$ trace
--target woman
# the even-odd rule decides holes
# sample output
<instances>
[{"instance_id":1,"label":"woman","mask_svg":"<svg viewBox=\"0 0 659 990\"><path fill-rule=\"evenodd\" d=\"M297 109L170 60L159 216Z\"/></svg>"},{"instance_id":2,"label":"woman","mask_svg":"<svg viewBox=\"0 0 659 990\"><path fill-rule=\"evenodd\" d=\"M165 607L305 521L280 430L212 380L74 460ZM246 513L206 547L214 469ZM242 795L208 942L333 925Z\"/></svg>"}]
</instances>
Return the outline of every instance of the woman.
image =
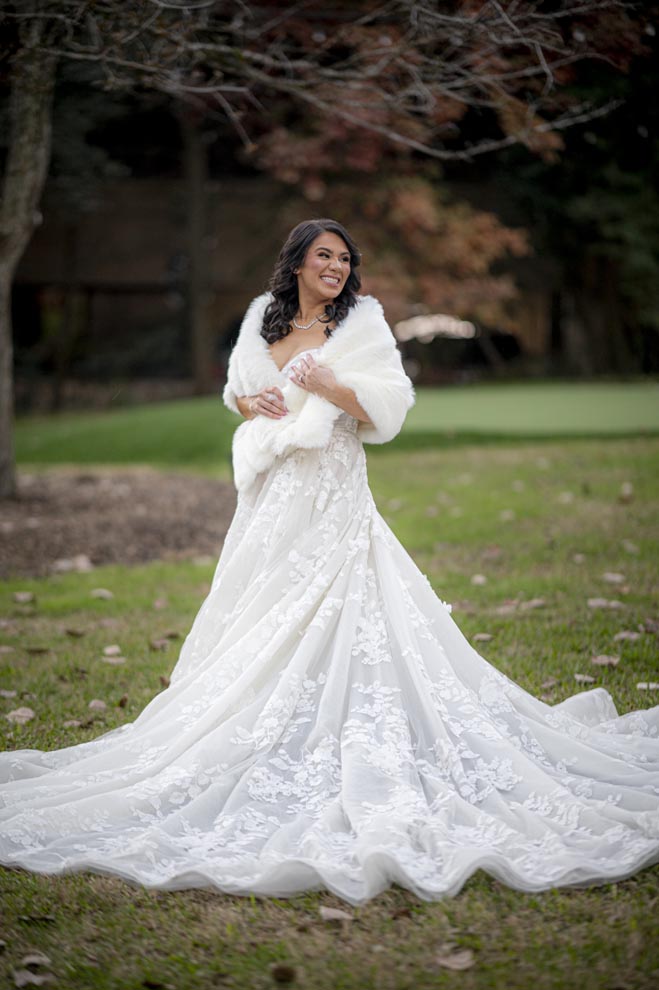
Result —
<instances>
[{"instance_id":1,"label":"woman","mask_svg":"<svg viewBox=\"0 0 659 990\"><path fill-rule=\"evenodd\" d=\"M399 430L414 394L377 300L359 294L359 255L348 233L334 221L318 220L296 226L282 250L268 293L252 302L231 357L224 399L243 418L232 448L239 502L207 597L185 642L169 686L133 722L88 743L49 753L23 751L0 756L0 862L49 873L86 868L113 873L162 889L210 885L234 893L284 896L325 887L354 905L364 902L395 881L428 900L454 894L479 867L520 890L617 880L659 859L659 708L619 717L605 690L586 691L553 707L533 698L475 652L379 514L368 488L362 441L385 442Z\"/></svg>"}]
</instances>

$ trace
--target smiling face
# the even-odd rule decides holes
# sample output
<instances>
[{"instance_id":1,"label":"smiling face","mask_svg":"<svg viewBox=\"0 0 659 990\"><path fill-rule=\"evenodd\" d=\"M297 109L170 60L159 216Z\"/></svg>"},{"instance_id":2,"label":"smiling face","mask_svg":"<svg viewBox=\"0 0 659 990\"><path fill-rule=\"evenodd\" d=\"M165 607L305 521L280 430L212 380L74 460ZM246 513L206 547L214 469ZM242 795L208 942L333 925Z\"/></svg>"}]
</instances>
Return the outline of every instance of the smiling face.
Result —
<instances>
[{"instance_id":1,"label":"smiling face","mask_svg":"<svg viewBox=\"0 0 659 990\"><path fill-rule=\"evenodd\" d=\"M303 265L297 270L298 296L302 305L304 300L315 300L329 302L340 294L350 274L351 267L349 250L342 238L331 232L321 232L312 242L307 251Z\"/></svg>"}]
</instances>

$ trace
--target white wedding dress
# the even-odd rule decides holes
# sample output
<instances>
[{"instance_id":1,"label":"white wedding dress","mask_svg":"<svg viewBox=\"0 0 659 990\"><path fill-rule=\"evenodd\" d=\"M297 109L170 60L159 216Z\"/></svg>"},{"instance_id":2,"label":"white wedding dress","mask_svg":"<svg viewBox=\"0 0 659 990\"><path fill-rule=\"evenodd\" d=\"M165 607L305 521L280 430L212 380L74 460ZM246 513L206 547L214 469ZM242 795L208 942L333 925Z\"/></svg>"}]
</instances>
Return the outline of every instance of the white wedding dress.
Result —
<instances>
[{"instance_id":1,"label":"white wedding dress","mask_svg":"<svg viewBox=\"0 0 659 990\"><path fill-rule=\"evenodd\" d=\"M210 886L236 894L287 896L309 889L328 889L356 906L395 882L428 901L455 894L479 867L513 887L528 891L620 879L659 859L659 707L619 716L607 691L595 688L552 707L528 694L477 653L378 512L368 486L364 449L356 433L357 421L342 412L326 449L297 451L280 458L241 495L207 597L184 644L169 687L151 701L137 719L90 742L48 753L24 750L0 755L0 862L52 874L87 868L163 889Z\"/></svg>"}]
</instances>

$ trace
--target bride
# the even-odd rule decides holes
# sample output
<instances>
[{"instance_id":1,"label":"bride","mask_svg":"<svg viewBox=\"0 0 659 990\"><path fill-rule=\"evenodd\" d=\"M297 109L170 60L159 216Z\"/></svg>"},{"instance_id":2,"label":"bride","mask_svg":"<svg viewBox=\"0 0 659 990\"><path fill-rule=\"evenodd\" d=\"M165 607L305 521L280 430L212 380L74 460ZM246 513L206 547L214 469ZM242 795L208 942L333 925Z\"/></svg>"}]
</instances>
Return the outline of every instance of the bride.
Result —
<instances>
[{"instance_id":1,"label":"bride","mask_svg":"<svg viewBox=\"0 0 659 990\"><path fill-rule=\"evenodd\" d=\"M360 295L359 254L349 234L334 220L313 220L296 226L281 251L268 292L251 303L231 358L223 401L244 418L233 438L233 462L239 500L210 589L177 660L170 686L151 701L136 720L86 743L50 752L25 750L0 754L0 863L50 874L82 869L115 874L147 886L165 889L210 886L230 893L284 896L311 889L328 889L356 906L396 882L427 901L455 894L479 867L514 888L528 891L617 880L659 860L659 707L619 716L607 691L591 689L552 707L533 697L476 653L378 512L368 486L363 442L386 442L398 433L415 396L377 299Z\"/></svg>"}]
</instances>

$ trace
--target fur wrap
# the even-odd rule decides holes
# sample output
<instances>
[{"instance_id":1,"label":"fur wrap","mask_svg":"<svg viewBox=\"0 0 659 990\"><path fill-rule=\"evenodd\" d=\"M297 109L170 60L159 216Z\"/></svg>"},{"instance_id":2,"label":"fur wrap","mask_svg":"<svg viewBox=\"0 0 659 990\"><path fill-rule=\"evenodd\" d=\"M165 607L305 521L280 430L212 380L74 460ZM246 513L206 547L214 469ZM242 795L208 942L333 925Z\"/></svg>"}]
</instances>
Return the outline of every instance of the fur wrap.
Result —
<instances>
[{"instance_id":1,"label":"fur wrap","mask_svg":"<svg viewBox=\"0 0 659 990\"><path fill-rule=\"evenodd\" d=\"M272 296L269 292L256 297L248 308L229 361L223 399L226 407L239 414L235 397L254 394L267 387L278 386L282 391L289 414L278 420L257 416L240 424L235 432L232 447L234 482L239 491L249 487L257 475L271 466L275 458L298 448L322 448L329 442L334 422L343 410L326 399L300 388L278 369L267 343L260 333L265 309ZM379 301L370 295L359 296L356 304L315 356L317 363L332 369L338 383L352 389L371 422L359 422L358 435L363 442L385 443L399 433L408 410L414 403L413 385L403 369L400 353Z\"/></svg>"}]
</instances>

